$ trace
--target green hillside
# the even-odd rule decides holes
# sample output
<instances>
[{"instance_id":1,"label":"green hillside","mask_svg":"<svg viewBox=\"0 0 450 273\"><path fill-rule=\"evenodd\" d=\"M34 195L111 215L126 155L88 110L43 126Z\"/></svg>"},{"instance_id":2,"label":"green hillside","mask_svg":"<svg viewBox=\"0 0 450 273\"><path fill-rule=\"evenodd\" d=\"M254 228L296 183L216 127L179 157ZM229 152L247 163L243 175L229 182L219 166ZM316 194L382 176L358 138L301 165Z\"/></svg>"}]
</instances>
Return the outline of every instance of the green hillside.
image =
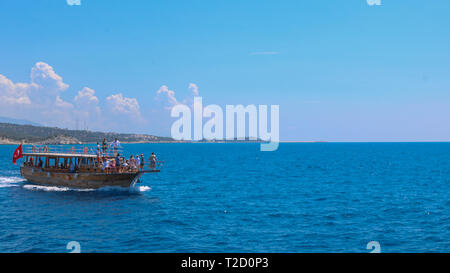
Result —
<instances>
[{"instance_id":1,"label":"green hillside","mask_svg":"<svg viewBox=\"0 0 450 273\"><path fill-rule=\"evenodd\" d=\"M140 134L131 134L111 133L97 132L82 130L72 130L50 127L27 125L22 125L7 123L0 123L0 138L19 142L23 141L26 143L43 142L50 139L57 139L63 137L69 138L82 143L93 143L100 142L105 138L110 141L117 137L122 142L148 142L169 141L173 141L173 139L169 137L162 137Z\"/></svg>"}]
</instances>

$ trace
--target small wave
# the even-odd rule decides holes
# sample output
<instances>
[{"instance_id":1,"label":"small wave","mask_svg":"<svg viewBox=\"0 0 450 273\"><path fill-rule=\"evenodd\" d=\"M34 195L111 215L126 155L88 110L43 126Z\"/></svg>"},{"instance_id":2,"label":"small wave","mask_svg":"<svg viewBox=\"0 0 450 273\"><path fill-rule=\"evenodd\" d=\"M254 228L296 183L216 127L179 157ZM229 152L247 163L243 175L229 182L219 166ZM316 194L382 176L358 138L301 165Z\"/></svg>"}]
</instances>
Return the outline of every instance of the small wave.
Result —
<instances>
[{"instance_id":1,"label":"small wave","mask_svg":"<svg viewBox=\"0 0 450 273\"><path fill-rule=\"evenodd\" d=\"M152 189L148 186L140 186L136 188L141 192L143 192L151 190Z\"/></svg>"},{"instance_id":2,"label":"small wave","mask_svg":"<svg viewBox=\"0 0 450 273\"><path fill-rule=\"evenodd\" d=\"M20 185L18 184L26 180L20 177L6 177L0 176L0 188L12 187L16 187Z\"/></svg>"},{"instance_id":3,"label":"small wave","mask_svg":"<svg viewBox=\"0 0 450 273\"><path fill-rule=\"evenodd\" d=\"M143 192L151 190L152 189L148 186L136 186L127 188L119 187L104 187L97 190L98 191L113 191L130 192Z\"/></svg>"},{"instance_id":4,"label":"small wave","mask_svg":"<svg viewBox=\"0 0 450 273\"><path fill-rule=\"evenodd\" d=\"M152 189L148 186L136 186L127 188L119 187L104 187L96 190L105 192L108 191L114 191L127 192L134 193L145 192L150 190Z\"/></svg>"}]
</instances>

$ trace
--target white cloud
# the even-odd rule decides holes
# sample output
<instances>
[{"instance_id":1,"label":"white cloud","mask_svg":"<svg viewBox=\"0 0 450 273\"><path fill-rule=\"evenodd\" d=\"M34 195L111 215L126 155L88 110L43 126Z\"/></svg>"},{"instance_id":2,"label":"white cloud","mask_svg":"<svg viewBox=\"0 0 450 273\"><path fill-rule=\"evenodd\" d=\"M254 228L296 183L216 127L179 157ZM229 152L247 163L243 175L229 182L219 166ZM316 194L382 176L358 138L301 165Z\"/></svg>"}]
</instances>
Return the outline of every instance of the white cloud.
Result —
<instances>
[{"instance_id":1,"label":"white cloud","mask_svg":"<svg viewBox=\"0 0 450 273\"><path fill-rule=\"evenodd\" d=\"M15 84L10 80L3 75L0 74L0 104L21 105L32 104L28 95L28 91L31 87L30 84L19 83Z\"/></svg>"},{"instance_id":2,"label":"white cloud","mask_svg":"<svg viewBox=\"0 0 450 273\"><path fill-rule=\"evenodd\" d=\"M190 89L193 95L193 96L197 96L199 95L198 86L196 84L192 83L190 83L188 88Z\"/></svg>"},{"instance_id":3,"label":"white cloud","mask_svg":"<svg viewBox=\"0 0 450 273\"><path fill-rule=\"evenodd\" d=\"M49 65L43 62L39 62L32 68L31 75L31 82L37 85L41 88L45 88L46 92L57 94L62 91L66 90L70 86L63 82L62 77L56 74L53 68Z\"/></svg>"},{"instance_id":4,"label":"white cloud","mask_svg":"<svg viewBox=\"0 0 450 273\"><path fill-rule=\"evenodd\" d=\"M373 5L380 6L381 4L381 0L367 0L367 4L370 6L375 6Z\"/></svg>"},{"instance_id":5,"label":"white cloud","mask_svg":"<svg viewBox=\"0 0 450 273\"><path fill-rule=\"evenodd\" d=\"M92 122L97 122L97 127L102 127L98 124L102 122L101 112L102 112L98 104L99 100L95 95L95 90L88 87L84 87L81 91L80 89L74 99L74 104L76 105L75 114L77 118L84 121L88 120Z\"/></svg>"},{"instance_id":6,"label":"white cloud","mask_svg":"<svg viewBox=\"0 0 450 273\"><path fill-rule=\"evenodd\" d=\"M124 97L121 93L119 94L112 95L106 98L106 100L110 108L111 113L116 114L123 115L123 114L132 116L137 117L141 117L139 104L136 98L130 98Z\"/></svg>"},{"instance_id":7,"label":"white cloud","mask_svg":"<svg viewBox=\"0 0 450 273\"><path fill-rule=\"evenodd\" d=\"M26 105L50 103L56 102L59 106L61 101L57 99L62 91L64 91L70 86L63 82L62 77L56 74L53 68L49 65L39 61L31 70L30 79L30 83L17 83L15 84L5 76L0 74L0 97L1 99L0 104L4 104L6 103L10 106L18 104L19 105Z\"/></svg>"},{"instance_id":8,"label":"white cloud","mask_svg":"<svg viewBox=\"0 0 450 273\"><path fill-rule=\"evenodd\" d=\"M87 87L84 87L82 90L78 91L78 93L76 97L74 99L75 103L81 107L84 107L93 105L97 105L99 101L97 97L95 96L95 92L94 90Z\"/></svg>"},{"instance_id":9,"label":"white cloud","mask_svg":"<svg viewBox=\"0 0 450 273\"><path fill-rule=\"evenodd\" d=\"M173 90L169 90L168 86L164 85L160 87L160 88L157 92L157 99L161 99L162 97L166 99L168 103L170 108L175 105L179 104L175 96L175 92Z\"/></svg>"},{"instance_id":10,"label":"white cloud","mask_svg":"<svg viewBox=\"0 0 450 273\"><path fill-rule=\"evenodd\" d=\"M95 90L85 87L78 91L76 95L71 100L64 100L61 95L65 91L69 88L69 85L63 82L63 78L54 71L53 67L43 62L38 62L31 70L30 79L30 83L15 83L5 76L0 74L0 116L26 119L47 125L73 128L77 120L87 124L91 129L104 130L120 130L125 128L129 129L130 121L142 123L143 120L140 112L140 108L137 99L124 97L122 94L117 94L107 97L106 103L110 112L106 112L101 110L99 98L95 94ZM115 121L121 120L120 124ZM103 111L107 115L102 115Z\"/></svg>"},{"instance_id":11,"label":"white cloud","mask_svg":"<svg viewBox=\"0 0 450 273\"><path fill-rule=\"evenodd\" d=\"M190 93L185 99L180 102L176 97L176 95L174 91L169 89L166 85L161 86L157 92L156 93L156 99L164 104L165 108L169 110L174 106L179 104L183 104L192 106L193 102L193 98L196 96L199 96L199 90L197 85L193 83L190 83L188 87L190 91Z\"/></svg>"},{"instance_id":12,"label":"white cloud","mask_svg":"<svg viewBox=\"0 0 450 273\"><path fill-rule=\"evenodd\" d=\"M81 0L66 0L66 3L71 6L77 5L78 6L82 5L81 4Z\"/></svg>"},{"instance_id":13,"label":"white cloud","mask_svg":"<svg viewBox=\"0 0 450 273\"><path fill-rule=\"evenodd\" d=\"M62 100L59 96L57 96L55 102L55 106L58 107L68 109L72 109L74 108L73 104L70 103Z\"/></svg>"}]
</instances>

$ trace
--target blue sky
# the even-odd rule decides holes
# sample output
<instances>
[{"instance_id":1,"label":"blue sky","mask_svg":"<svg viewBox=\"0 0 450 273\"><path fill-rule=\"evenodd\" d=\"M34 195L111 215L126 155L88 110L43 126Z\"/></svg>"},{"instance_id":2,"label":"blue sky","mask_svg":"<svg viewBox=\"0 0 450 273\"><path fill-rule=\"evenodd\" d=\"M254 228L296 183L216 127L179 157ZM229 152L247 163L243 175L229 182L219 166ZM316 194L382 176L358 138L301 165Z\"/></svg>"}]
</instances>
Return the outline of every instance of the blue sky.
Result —
<instances>
[{"instance_id":1,"label":"blue sky","mask_svg":"<svg viewBox=\"0 0 450 273\"><path fill-rule=\"evenodd\" d=\"M429 141L450 140L450 1L382 0L382 6L369 6L365 0L270 1L266 0L229 1L120 1L82 0L80 6L68 6L65 0L2 0L0 4L0 73L3 77L0 93L3 102L14 92L43 92L48 100L42 100L40 107L17 106L18 96L0 110L0 115L28 119L50 125L74 128L76 119L93 129L170 135L171 119L162 98L156 99L158 90L164 85L173 90L177 100L182 101L192 95L189 84L196 84L205 104L280 104L280 136L282 140L369 141ZM40 81L51 70L57 75L45 89L34 87L30 74L34 66L37 75L34 81ZM52 96L58 96L61 109L73 109L45 113L42 107L48 101L54 102ZM92 102L91 108L77 108L76 95ZM17 83L28 83L25 89ZM36 103L31 95L29 103ZM54 82L62 83L55 88Z\"/></svg>"}]
</instances>

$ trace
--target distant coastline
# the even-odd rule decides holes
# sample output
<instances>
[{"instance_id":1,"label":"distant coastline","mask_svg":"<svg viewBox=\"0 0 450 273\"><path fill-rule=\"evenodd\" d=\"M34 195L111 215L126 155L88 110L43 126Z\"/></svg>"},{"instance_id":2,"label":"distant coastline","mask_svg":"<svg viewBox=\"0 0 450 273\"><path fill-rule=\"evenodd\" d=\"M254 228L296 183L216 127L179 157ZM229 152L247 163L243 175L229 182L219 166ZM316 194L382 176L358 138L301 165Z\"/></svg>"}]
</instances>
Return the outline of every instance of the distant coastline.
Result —
<instances>
[{"instance_id":1,"label":"distant coastline","mask_svg":"<svg viewBox=\"0 0 450 273\"><path fill-rule=\"evenodd\" d=\"M104 138L109 142L116 138L122 143L138 144L155 143L259 143L264 142L258 139L232 140L218 140L210 141L206 140L196 141L182 141L176 140L170 137L164 137L145 134L140 134L90 131L86 130L75 130L63 129L55 127L49 127L24 124L4 123L0 122L0 145L17 145L21 144L52 145L64 145L95 144L98 142L102 142Z\"/></svg>"},{"instance_id":2,"label":"distant coastline","mask_svg":"<svg viewBox=\"0 0 450 273\"><path fill-rule=\"evenodd\" d=\"M104 138L109 141L118 138L123 143L149 143L170 142L174 142L176 141L169 137L163 137L145 134L141 134L106 132L102 132L83 130L74 130L25 124L3 123L0 122L0 144L6 145L19 144L21 143L26 144L51 145L62 144L87 144L101 142Z\"/></svg>"}]
</instances>

